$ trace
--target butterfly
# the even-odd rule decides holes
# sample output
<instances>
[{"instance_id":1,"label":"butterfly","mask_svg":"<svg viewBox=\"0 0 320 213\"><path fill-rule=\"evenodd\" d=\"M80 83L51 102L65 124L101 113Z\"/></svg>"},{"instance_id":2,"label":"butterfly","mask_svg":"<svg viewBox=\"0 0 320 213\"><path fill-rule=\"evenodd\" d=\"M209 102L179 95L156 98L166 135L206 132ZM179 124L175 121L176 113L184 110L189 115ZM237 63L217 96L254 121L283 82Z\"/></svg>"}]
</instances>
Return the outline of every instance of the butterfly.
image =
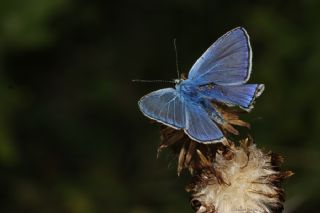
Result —
<instances>
[{"instance_id":1,"label":"butterfly","mask_svg":"<svg viewBox=\"0 0 320 213\"><path fill-rule=\"evenodd\" d=\"M252 65L252 52L248 35L245 29L241 27L237 27L222 36L207 49L201 57L197 60L189 71L187 79L179 79L175 80L175 88L165 88L150 93L144 96L139 100L138 105L142 113L147 117L161 123L178 130L182 130L193 140L202 143L216 143L224 141L226 139L222 131L219 126L226 122L212 102L217 102L232 107L239 107L244 110L249 112L253 107L254 100L261 95L264 89L264 84L246 84L250 77Z\"/></svg>"}]
</instances>

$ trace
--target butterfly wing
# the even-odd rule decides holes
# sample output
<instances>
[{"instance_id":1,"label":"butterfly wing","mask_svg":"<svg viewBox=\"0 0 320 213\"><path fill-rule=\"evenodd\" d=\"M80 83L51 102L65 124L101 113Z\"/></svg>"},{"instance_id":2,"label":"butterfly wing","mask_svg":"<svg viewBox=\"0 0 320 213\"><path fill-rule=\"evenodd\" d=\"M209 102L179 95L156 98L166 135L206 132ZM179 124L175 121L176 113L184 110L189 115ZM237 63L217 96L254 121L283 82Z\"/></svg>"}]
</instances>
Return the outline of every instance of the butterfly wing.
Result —
<instances>
[{"instance_id":1,"label":"butterfly wing","mask_svg":"<svg viewBox=\"0 0 320 213\"><path fill-rule=\"evenodd\" d=\"M254 100L261 95L264 89L264 85L262 84L243 84L245 85L226 86L216 85L211 89L202 91L202 94L210 99L227 104L228 105L234 106L238 106L247 111L250 111L253 107Z\"/></svg>"},{"instance_id":2,"label":"butterfly wing","mask_svg":"<svg viewBox=\"0 0 320 213\"><path fill-rule=\"evenodd\" d=\"M251 67L252 53L248 34L244 28L238 27L228 32L220 38L208 48L206 52L197 60L191 69L189 73L188 77L199 85L204 84L212 83L220 85L239 85L245 83L249 79L251 71Z\"/></svg>"},{"instance_id":3,"label":"butterfly wing","mask_svg":"<svg viewBox=\"0 0 320 213\"><path fill-rule=\"evenodd\" d=\"M221 142L225 139L223 134L216 124L214 123L206 112L200 105L189 104L186 108L186 124L185 133L192 139L201 143L216 143Z\"/></svg>"},{"instance_id":4,"label":"butterfly wing","mask_svg":"<svg viewBox=\"0 0 320 213\"><path fill-rule=\"evenodd\" d=\"M186 123L186 119L185 104L178 94L175 89L171 88L164 88L166 89L161 89L150 93L142 97L138 103L140 109L144 115L152 119L162 123L176 129L180 129L185 128Z\"/></svg>"},{"instance_id":5,"label":"butterfly wing","mask_svg":"<svg viewBox=\"0 0 320 213\"><path fill-rule=\"evenodd\" d=\"M223 141L225 139L221 131L201 106L191 103L186 103L173 88L167 88L159 90L150 93L141 98L138 104L140 109L145 116L169 126L176 129L184 129L185 133L192 139L199 142L204 143L215 143Z\"/></svg>"}]
</instances>

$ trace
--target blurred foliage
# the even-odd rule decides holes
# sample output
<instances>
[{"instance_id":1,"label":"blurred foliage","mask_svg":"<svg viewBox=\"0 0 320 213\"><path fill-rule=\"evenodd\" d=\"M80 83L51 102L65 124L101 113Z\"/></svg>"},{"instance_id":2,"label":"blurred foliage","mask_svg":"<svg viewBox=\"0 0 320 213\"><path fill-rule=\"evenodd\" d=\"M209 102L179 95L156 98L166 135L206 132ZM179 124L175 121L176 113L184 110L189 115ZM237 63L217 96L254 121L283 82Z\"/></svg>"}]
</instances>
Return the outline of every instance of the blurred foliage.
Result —
<instances>
[{"instance_id":1,"label":"blurred foliage","mask_svg":"<svg viewBox=\"0 0 320 213\"><path fill-rule=\"evenodd\" d=\"M12 48L16 47L21 50L23 47L30 48L40 47L44 45L53 40L55 36L55 32L50 30L48 24L48 20L54 16L59 11L63 10L67 2L62 0L34 0L26 1L12 0L12 1L1 2L0 15L0 23L1 27L0 32L2 45L6 46L10 46Z\"/></svg>"},{"instance_id":2,"label":"blurred foliage","mask_svg":"<svg viewBox=\"0 0 320 213\"><path fill-rule=\"evenodd\" d=\"M187 174L178 178L175 174L175 158L167 150L156 161L156 152L159 141L158 128L149 124L137 109L137 101L143 94L166 85L133 84L130 79L175 79L175 59L172 42L177 37L181 70L185 72L209 45L225 32L237 26L245 26L251 38L254 53L252 82L266 83L266 91L257 101L255 110L249 115L244 116L253 126L252 133L259 146L283 154L286 161L284 166L297 174L286 182L287 199L286 212L318 212L320 191L320 148L320 137L316 130L320 128L320 103L316 93L319 89L320 65L320 54L319 1L215 1L205 0L145 1L83 1L41 0L19 1L13 0L0 2L0 141L1 191L2 199L1 212L129 212L136 213L159 212L192 212L188 205L188 198L183 189L188 180Z\"/></svg>"}]
</instances>

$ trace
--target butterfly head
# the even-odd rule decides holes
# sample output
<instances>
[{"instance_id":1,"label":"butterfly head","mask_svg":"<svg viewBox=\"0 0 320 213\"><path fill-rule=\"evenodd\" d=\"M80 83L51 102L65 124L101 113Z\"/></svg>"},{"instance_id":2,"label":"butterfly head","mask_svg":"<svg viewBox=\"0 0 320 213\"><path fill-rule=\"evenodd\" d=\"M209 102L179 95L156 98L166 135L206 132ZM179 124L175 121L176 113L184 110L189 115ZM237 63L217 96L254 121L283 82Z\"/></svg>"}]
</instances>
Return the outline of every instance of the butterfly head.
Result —
<instances>
[{"instance_id":1,"label":"butterfly head","mask_svg":"<svg viewBox=\"0 0 320 213\"><path fill-rule=\"evenodd\" d=\"M187 80L187 78L185 74L183 72L180 77L179 75L178 78L179 79L174 79L174 83L177 85L182 83L180 82L184 82L182 81Z\"/></svg>"},{"instance_id":2,"label":"butterfly head","mask_svg":"<svg viewBox=\"0 0 320 213\"><path fill-rule=\"evenodd\" d=\"M180 84L183 80L184 79L174 79L174 83L176 84Z\"/></svg>"}]
</instances>

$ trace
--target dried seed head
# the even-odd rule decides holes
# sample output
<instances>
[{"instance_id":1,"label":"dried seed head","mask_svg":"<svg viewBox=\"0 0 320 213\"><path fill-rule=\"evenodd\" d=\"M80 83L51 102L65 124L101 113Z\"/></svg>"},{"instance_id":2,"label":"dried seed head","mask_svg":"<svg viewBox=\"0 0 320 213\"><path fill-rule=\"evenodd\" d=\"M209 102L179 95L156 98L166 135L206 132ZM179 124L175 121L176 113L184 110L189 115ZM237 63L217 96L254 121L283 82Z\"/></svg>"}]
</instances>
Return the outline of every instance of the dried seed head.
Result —
<instances>
[{"instance_id":1,"label":"dried seed head","mask_svg":"<svg viewBox=\"0 0 320 213\"><path fill-rule=\"evenodd\" d=\"M279 186L282 180L292 175L292 172L282 172L278 169L280 156L267 153L265 153L249 142L249 140L244 140L237 146L231 145L227 154L224 149L217 152L214 162L209 162L202 153L198 149L198 168L194 175L192 183L187 186L186 190L191 193L191 204L197 213L203 212L208 213L227 213L236 212L247 213L258 212L264 213L281 212L283 207L284 197L283 189Z\"/></svg>"},{"instance_id":2,"label":"dried seed head","mask_svg":"<svg viewBox=\"0 0 320 213\"><path fill-rule=\"evenodd\" d=\"M185 188L191 195L191 207L198 213L269 213L277 213L282 212L284 199L284 191L281 186L282 181L294 174L289 171L284 172L279 169L284 159L280 156L271 152L267 153L258 148L252 143L252 139L241 140L237 146L229 140L224 143L212 144L202 144L193 141L181 131L175 130L162 125L161 128L162 142L158 150L169 147L178 155L178 176L183 169L188 169L192 177L191 183ZM246 126L249 127L246 123L238 119L237 115L229 112L224 114L224 117L227 121L227 125L221 127L225 133L233 133L230 128L229 124ZM225 112L220 110L222 114Z\"/></svg>"}]
</instances>

